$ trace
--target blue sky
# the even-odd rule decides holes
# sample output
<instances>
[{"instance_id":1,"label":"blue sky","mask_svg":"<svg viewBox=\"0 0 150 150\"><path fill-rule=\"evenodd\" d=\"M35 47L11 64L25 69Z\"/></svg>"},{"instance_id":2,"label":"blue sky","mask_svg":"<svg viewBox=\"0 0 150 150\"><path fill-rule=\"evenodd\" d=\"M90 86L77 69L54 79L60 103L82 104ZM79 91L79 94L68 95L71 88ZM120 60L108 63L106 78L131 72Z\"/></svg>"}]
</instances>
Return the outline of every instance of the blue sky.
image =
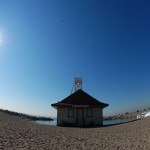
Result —
<instances>
[{"instance_id":1,"label":"blue sky","mask_svg":"<svg viewBox=\"0 0 150 150\"><path fill-rule=\"evenodd\" d=\"M104 110L104 115L111 115L133 111L138 109L142 109L150 107L150 34L150 1L128 0L124 1L116 0L101 1L97 0L45 0L43 1L39 0L33 1L28 0L24 1L16 0L0 0L0 108L3 108L20 112L31 114L50 116L56 116L56 110L50 105L63 99L70 94L73 83L74 77L78 76L82 76L83 80L83 90L102 102L107 102L110 106Z\"/></svg>"}]
</instances>

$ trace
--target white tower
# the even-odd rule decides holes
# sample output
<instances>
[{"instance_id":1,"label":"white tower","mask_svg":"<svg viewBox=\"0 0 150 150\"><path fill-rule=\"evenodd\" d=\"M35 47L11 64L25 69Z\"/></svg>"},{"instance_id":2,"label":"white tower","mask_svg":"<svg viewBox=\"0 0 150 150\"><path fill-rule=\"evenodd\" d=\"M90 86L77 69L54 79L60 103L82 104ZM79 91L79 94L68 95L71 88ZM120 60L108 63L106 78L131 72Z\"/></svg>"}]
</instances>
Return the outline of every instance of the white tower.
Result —
<instances>
[{"instance_id":1,"label":"white tower","mask_svg":"<svg viewBox=\"0 0 150 150\"><path fill-rule=\"evenodd\" d=\"M82 78L80 77L76 77L75 76L74 81L73 87L71 93L75 92L80 89L82 89Z\"/></svg>"}]
</instances>

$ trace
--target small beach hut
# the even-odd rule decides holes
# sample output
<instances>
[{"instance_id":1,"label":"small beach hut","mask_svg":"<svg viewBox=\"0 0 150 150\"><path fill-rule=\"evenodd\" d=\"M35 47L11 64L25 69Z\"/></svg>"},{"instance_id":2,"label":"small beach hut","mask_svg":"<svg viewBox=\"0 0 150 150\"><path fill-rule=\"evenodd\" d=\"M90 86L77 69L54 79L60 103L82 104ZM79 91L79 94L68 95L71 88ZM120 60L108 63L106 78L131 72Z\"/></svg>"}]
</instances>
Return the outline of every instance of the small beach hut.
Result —
<instances>
[{"instance_id":1,"label":"small beach hut","mask_svg":"<svg viewBox=\"0 0 150 150\"><path fill-rule=\"evenodd\" d=\"M102 113L103 108L107 107L108 105L108 104L100 102L85 92L81 89L79 89L74 93L67 97L63 100L57 103L51 104L51 106L57 109L57 125L60 126L88 126L103 125L103 111Z\"/></svg>"}]
</instances>

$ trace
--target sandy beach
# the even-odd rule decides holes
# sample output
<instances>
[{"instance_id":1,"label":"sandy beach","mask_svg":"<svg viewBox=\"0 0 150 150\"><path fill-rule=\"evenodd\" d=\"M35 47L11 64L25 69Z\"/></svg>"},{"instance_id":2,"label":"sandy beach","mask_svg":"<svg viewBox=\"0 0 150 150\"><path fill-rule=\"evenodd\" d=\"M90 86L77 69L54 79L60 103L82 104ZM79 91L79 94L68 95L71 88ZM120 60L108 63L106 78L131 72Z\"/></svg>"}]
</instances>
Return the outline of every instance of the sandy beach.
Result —
<instances>
[{"instance_id":1,"label":"sandy beach","mask_svg":"<svg viewBox=\"0 0 150 150\"><path fill-rule=\"evenodd\" d=\"M28 149L35 150L77 150L81 149L82 150L150 150L150 117L145 118L145 119L123 124L111 126L94 128L77 128L61 127L45 125L38 124L24 119L19 117L9 115L4 113L5 112L0 112L0 149L9 150L24 150Z\"/></svg>"}]
</instances>

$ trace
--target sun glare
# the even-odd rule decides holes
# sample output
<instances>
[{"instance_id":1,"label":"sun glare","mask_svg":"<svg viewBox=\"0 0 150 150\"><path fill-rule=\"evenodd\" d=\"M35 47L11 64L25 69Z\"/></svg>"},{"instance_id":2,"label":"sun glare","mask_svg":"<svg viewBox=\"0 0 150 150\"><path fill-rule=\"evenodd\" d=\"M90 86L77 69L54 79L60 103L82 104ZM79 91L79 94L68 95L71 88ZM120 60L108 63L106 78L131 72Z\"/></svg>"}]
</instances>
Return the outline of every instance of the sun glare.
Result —
<instances>
[{"instance_id":1,"label":"sun glare","mask_svg":"<svg viewBox=\"0 0 150 150\"><path fill-rule=\"evenodd\" d=\"M0 44L2 44L2 36L0 36Z\"/></svg>"},{"instance_id":2,"label":"sun glare","mask_svg":"<svg viewBox=\"0 0 150 150\"><path fill-rule=\"evenodd\" d=\"M0 46L3 46L5 43L4 37L5 33L4 35L4 30L0 29Z\"/></svg>"},{"instance_id":3,"label":"sun glare","mask_svg":"<svg viewBox=\"0 0 150 150\"><path fill-rule=\"evenodd\" d=\"M0 46L1 46L3 42L2 33L0 31Z\"/></svg>"}]
</instances>

